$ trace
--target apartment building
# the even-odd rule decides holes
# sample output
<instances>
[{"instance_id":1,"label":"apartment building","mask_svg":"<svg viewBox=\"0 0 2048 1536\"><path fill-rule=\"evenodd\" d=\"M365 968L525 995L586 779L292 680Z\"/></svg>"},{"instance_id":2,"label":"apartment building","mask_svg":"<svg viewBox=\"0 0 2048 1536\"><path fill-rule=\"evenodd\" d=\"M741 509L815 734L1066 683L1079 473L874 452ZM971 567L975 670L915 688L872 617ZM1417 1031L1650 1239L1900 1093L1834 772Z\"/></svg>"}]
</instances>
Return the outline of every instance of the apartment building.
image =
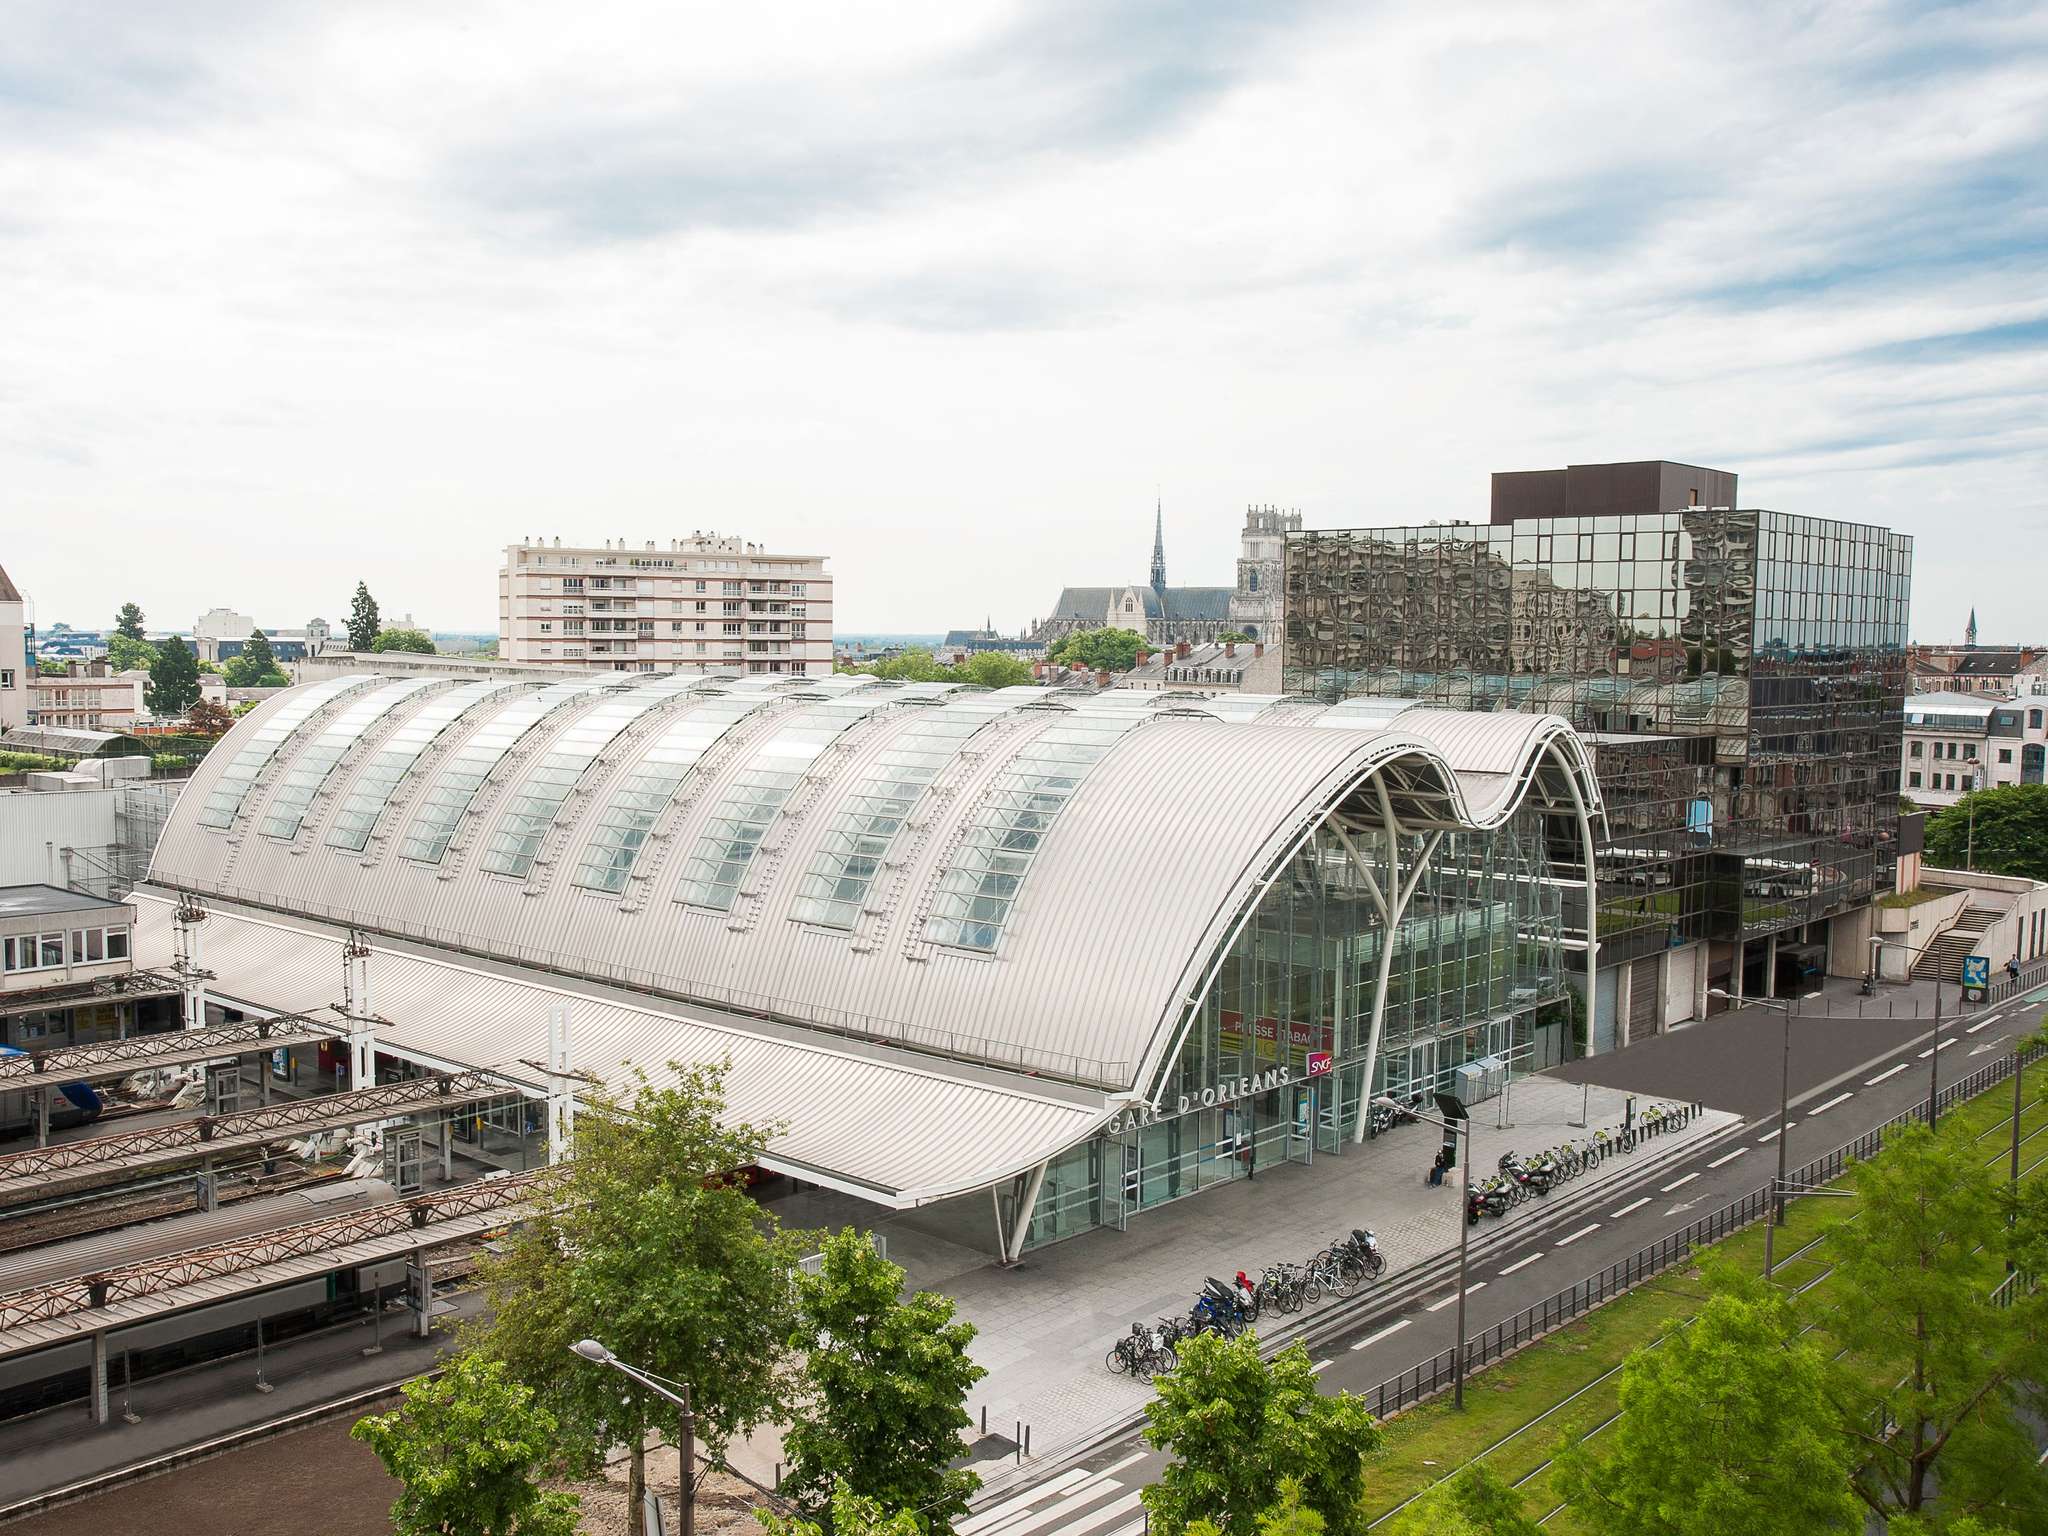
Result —
<instances>
[{"instance_id":1,"label":"apartment building","mask_svg":"<svg viewBox=\"0 0 2048 1536\"><path fill-rule=\"evenodd\" d=\"M823 556L777 555L741 538L702 531L663 544L606 541L602 547L564 546L560 540L525 540L507 547L499 575L499 656L504 661L549 663L586 670L651 671L681 670L824 675L832 671L832 582Z\"/></svg>"},{"instance_id":2,"label":"apartment building","mask_svg":"<svg viewBox=\"0 0 2048 1536\"><path fill-rule=\"evenodd\" d=\"M1906 699L1901 788L1905 797L1931 809L1950 805L1974 789L2043 782L2048 776L2048 695L2035 693L2008 701L1958 692L1944 691L1910 696Z\"/></svg>"},{"instance_id":3,"label":"apartment building","mask_svg":"<svg viewBox=\"0 0 2048 1536\"><path fill-rule=\"evenodd\" d=\"M147 715L144 691L150 676L144 668L114 672L103 657L89 661L70 661L61 675L36 674L30 678L30 723L36 726L126 732Z\"/></svg>"}]
</instances>

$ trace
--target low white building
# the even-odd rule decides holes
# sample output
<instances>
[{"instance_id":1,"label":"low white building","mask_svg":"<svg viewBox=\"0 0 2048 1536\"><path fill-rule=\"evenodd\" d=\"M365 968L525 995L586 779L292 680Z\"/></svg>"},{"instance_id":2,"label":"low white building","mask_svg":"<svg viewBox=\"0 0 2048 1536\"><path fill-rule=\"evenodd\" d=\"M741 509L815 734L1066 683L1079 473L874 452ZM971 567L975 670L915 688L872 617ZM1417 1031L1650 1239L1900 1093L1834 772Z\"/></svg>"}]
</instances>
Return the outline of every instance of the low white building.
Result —
<instances>
[{"instance_id":1,"label":"low white building","mask_svg":"<svg viewBox=\"0 0 2048 1536\"><path fill-rule=\"evenodd\" d=\"M25 726L28 722L30 703L30 684L34 675L34 667L27 654L27 602L4 570L0 568L0 732Z\"/></svg>"},{"instance_id":2,"label":"low white building","mask_svg":"<svg viewBox=\"0 0 2048 1536\"><path fill-rule=\"evenodd\" d=\"M62 675L38 674L31 679L30 707L33 724L52 727L127 732L148 715L144 691L151 677L147 670L138 668L114 673L103 658L87 662L70 661Z\"/></svg>"},{"instance_id":3,"label":"low white building","mask_svg":"<svg viewBox=\"0 0 2048 1536\"><path fill-rule=\"evenodd\" d=\"M1973 789L2041 782L2048 776L2048 696L2002 699L1956 691L1909 695L1904 704L1901 793L1919 805L1937 808L1952 804Z\"/></svg>"},{"instance_id":4,"label":"low white building","mask_svg":"<svg viewBox=\"0 0 2048 1536\"><path fill-rule=\"evenodd\" d=\"M507 547L499 573L499 657L508 662L540 662L578 670L728 672L824 676L832 672L832 580L822 556L776 555L740 538L699 531L689 538L630 545L623 539L599 547L565 546L558 540L527 540Z\"/></svg>"}]
</instances>

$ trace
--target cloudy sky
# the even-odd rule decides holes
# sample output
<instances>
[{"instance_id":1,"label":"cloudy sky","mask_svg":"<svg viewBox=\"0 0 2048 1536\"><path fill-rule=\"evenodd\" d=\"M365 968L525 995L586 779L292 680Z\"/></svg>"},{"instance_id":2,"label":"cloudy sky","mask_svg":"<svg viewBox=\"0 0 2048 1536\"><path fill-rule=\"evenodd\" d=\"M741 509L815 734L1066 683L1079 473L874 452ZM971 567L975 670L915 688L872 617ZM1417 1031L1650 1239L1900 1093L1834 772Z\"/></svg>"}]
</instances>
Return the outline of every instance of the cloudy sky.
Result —
<instances>
[{"instance_id":1,"label":"cloudy sky","mask_svg":"<svg viewBox=\"0 0 2048 1536\"><path fill-rule=\"evenodd\" d=\"M165 626L226 603L279 627L343 612L356 579L438 629L493 628L497 551L523 534L661 539L710 527L833 558L842 631L1027 623L1063 584L1141 578L1160 495L1174 581L1226 582L1246 503L1298 506L1311 527L1485 516L1489 470L1661 456L1739 471L1747 504L1890 524L1918 536L1915 634L1955 636L1974 601L1988 637L2042 639L2048 464L2048 7L2009 5L1643 3L981 3L702 5L13 0L0 11L0 559L48 622L103 623L129 597Z\"/></svg>"}]
</instances>

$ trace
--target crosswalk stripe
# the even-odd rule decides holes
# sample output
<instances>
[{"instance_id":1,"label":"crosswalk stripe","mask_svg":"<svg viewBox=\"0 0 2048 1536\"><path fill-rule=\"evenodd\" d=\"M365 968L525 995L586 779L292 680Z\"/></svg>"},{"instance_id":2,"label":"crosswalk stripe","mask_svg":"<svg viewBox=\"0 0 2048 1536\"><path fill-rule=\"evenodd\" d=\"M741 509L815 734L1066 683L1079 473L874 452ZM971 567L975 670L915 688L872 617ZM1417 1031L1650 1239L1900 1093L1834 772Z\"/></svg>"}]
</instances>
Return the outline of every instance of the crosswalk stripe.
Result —
<instances>
[{"instance_id":1,"label":"crosswalk stripe","mask_svg":"<svg viewBox=\"0 0 2048 1536\"><path fill-rule=\"evenodd\" d=\"M974 1536L1045 1498L1089 1480L1095 1475L1077 1467L994 1507L977 1513L955 1527L960 1536Z\"/></svg>"},{"instance_id":2,"label":"crosswalk stripe","mask_svg":"<svg viewBox=\"0 0 2048 1536\"><path fill-rule=\"evenodd\" d=\"M1059 1521L1058 1530L1066 1531L1078 1528L1069 1523L1078 1512L1115 1490L1118 1485L1098 1478L1092 1478L1072 1492L1068 1497L1021 1520L1000 1526L1003 1536L1024 1536ZM1120 1513L1122 1507L1136 1507L1138 1492L1134 1490L1112 1508ZM1109 1514L1108 1510L1092 1511L1098 1516Z\"/></svg>"},{"instance_id":3,"label":"crosswalk stripe","mask_svg":"<svg viewBox=\"0 0 2048 1536\"><path fill-rule=\"evenodd\" d=\"M1099 1475L1105 1478L1113 1477L1120 1472L1141 1461L1150 1453L1146 1449L1135 1451L1107 1467L1102 1469Z\"/></svg>"},{"instance_id":4,"label":"crosswalk stripe","mask_svg":"<svg viewBox=\"0 0 2048 1536\"><path fill-rule=\"evenodd\" d=\"M1138 1507L1141 1501L1142 1489L1132 1489L1110 1503L1076 1516L1073 1524L1059 1527L1060 1536L1090 1536L1103 1531L1104 1525L1113 1525L1119 1530L1124 1528L1122 1523L1127 1515ZM1046 1512L1050 1514L1062 1512L1070 1506L1061 1506L1059 1510ZM1093 1490L1096 1497L1105 1490ZM1141 1528L1144 1522L1140 1520L1137 1528Z\"/></svg>"}]
</instances>

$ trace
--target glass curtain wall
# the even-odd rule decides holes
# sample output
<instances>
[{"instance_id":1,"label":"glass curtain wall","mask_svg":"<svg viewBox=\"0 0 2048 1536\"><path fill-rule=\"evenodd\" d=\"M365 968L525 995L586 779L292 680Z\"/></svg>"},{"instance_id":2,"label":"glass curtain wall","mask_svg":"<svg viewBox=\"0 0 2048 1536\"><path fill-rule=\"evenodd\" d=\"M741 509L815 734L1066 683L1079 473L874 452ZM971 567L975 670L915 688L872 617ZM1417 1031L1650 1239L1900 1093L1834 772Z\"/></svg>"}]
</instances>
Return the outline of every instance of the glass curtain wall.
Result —
<instances>
[{"instance_id":1,"label":"glass curtain wall","mask_svg":"<svg viewBox=\"0 0 2048 1536\"><path fill-rule=\"evenodd\" d=\"M1113 1131L1054 1160L1034 1214L1027 1243L1045 1243L1282 1163L1342 1153L1358 1124L1381 944L1389 941L1365 879L1333 829L1324 826L1289 863L1231 946L1162 1086L1157 1117L1125 1116ZM1527 1053L1536 1009L1564 995L1562 893L1550 872L1544 816L1527 807L1498 832L1444 835L1395 934L1374 1092L1457 1091L1459 1066L1490 1056L1518 1060ZM1362 827L1347 835L1384 890L1391 884L1385 835ZM1403 869L1411 869L1423 840L1404 838Z\"/></svg>"}]
</instances>

